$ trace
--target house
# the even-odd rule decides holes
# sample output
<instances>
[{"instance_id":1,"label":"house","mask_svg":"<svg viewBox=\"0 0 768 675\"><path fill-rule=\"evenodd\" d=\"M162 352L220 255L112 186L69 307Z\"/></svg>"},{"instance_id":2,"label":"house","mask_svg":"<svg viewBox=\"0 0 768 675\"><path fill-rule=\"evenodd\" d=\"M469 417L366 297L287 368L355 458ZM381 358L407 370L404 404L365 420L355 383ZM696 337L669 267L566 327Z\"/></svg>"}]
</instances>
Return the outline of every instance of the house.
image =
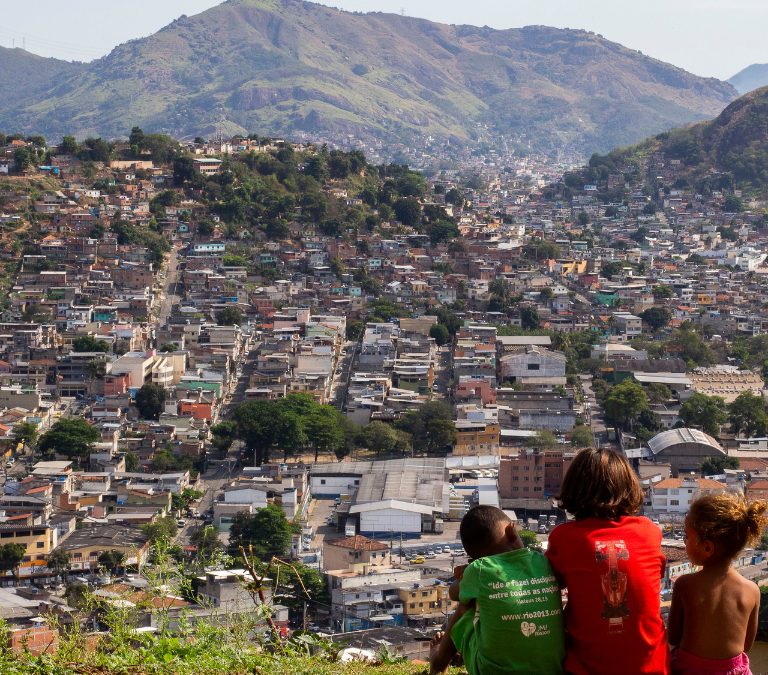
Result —
<instances>
[{"instance_id":1,"label":"house","mask_svg":"<svg viewBox=\"0 0 768 675\"><path fill-rule=\"evenodd\" d=\"M566 364L566 358L563 354L538 346L526 346L524 350L503 355L499 361L499 381L508 381L515 383L557 386L566 384L565 368Z\"/></svg>"},{"instance_id":2,"label":"house","mask_svg":"<svg viewBox=\"0 0 768 675\"><path fill-rule=\"evenodd\" d=\"M710 479L669 478L652 485L650 489L652 509L656 513L677 513L684 514L688 512L692 501L701 496L712 493L723 493L727 488L726 484Z\"/></svg>"},{"instance_id":3,"label":"house","mask_svg":"<svg viewBox=\"0 0 768 675\"><path fill-rule=\"evenodd\" d=\"M365 568L372 566L387 567L391 566L391 557L389 545L360 535L356 535L342 540L324 541L323 548L323 570L346 570L360 572Z\"/></svg>"}]
</instances>

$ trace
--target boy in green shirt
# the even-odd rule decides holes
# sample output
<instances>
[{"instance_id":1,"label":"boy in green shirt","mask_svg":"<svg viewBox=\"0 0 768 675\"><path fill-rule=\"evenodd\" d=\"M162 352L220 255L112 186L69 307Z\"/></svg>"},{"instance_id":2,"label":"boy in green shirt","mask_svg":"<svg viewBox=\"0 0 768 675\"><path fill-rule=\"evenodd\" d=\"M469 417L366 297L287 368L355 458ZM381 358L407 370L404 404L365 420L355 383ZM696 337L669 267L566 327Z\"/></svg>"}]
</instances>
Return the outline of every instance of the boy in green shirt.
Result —
<instances>
[{"instance_id":1,"label":"boy in green shirt","mask_svg":"<svg viewBox=\"0 0 768 675\"><path fill-rule=\"evenodd\" d=\"M467 512L460 526L461 542L473 562L463 568L456 568L457 581L450 587L449 596L460 603L448 622L445 633L438 633L432 640L430 654L430 671L432 675L444 672L457 652L462 653L468 675L508 675L512 673L562 675L562 665L565 655L561 594L550 564L543 554L525 548L510 519L497 507L479 505Z\"/></svg>"}]
</instances>

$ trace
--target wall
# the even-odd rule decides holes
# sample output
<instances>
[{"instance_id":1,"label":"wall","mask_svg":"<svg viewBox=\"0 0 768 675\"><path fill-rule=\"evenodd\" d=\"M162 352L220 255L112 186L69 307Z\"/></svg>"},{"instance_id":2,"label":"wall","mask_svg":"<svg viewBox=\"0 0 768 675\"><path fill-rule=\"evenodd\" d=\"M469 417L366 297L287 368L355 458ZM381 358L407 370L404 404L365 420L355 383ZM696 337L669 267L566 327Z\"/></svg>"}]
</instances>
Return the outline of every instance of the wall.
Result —
<instances>
[{"instance_id":1,"label":"wall","mask_svg":"<svg viewBox=\"0 0 768 675\"><path fill-rule=\"evenodd\" d=\"M414 513L393 509L380 509L382 510L360 513L360 532L363 534L388 532L392 530L396 533L402 532L404 534L420 534L422 515L419 513Z\"/></svg>"}]
</instances>

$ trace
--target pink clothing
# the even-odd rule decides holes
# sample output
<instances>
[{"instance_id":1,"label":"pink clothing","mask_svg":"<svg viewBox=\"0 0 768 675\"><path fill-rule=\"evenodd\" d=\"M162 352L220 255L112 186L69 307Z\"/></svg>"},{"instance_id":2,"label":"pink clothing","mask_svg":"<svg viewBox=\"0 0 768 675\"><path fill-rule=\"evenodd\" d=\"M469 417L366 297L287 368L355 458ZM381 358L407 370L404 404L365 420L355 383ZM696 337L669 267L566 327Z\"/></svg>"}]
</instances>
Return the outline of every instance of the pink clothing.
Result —
<instances>
[{"instance_id":1,"label":"pink clothing","mask_svg":"<svg viewBox=\"0 0 768 675\"><path fill-rule=\"evenodd\" d=\"M697 657L678 648L672 652L671 669L672 675L751 675L748 656L745 652L731 659L714 660Z\"/></svg>"}]
</instances>

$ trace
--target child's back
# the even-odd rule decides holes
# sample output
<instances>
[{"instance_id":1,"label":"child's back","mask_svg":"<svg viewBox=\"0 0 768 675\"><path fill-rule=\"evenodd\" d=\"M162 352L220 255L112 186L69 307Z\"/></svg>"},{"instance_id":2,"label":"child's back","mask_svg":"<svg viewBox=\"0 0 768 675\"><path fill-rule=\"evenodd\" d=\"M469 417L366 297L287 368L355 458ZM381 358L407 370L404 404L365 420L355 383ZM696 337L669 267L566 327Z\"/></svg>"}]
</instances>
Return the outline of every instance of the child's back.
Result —
<instances>
[{"instance_id":1,"label":"child's back","mask_svg":"<svg viewBox=\"0 0 768 675\"><path fill-rule=\"evenodd\" d=\"M631 663L634 673L664 673L666 666L666 643L664 627L660 614L660 580L665 570L665 560L660 551L661 530L646 518L625 516L616 521L589 518L560 525L550 535L547 554L558 577L568 590L568 603L565 613L565 625L568 632L568 653L563 669L575 673L608 673L625 672L626 665Z\"/></svg>"},{"instance_id":2,"label":"child's back","mask_svg":"<svg viewBox=\"0 0 768 675\"><path fill-rule=\"evenodd\" d=\"M560 591L548 560L540 553L524 548L475 560L465 569L460 583L459 598L462 603L475 605L475 612L467 612L453 628L452 635L466 662L475 664L472 672L484 675L516 673L561 673L564 654L562 607ZM473 632L472 644L465 638Z\"/></svg>"},{"instance_id":3,"label":"child's back","mask_svg":"<svg viewBox=\"0 0 768 675\"><path fill-rule=\"evenodd\" d=\"M756 626L757 614L760 602L760 590L754 583L745 579L732 568L728 569L724 576L715 570L705 568L699 572L678 578L675 584L675 595L679 597L683 618L679 646L685 651L702 658L719 660L729 659L749 649L751 645L745 646L745 639L750 631L750 621ZM678 640L670 634L670 640L677 644Z\"/></svg>"}]
</instances>

